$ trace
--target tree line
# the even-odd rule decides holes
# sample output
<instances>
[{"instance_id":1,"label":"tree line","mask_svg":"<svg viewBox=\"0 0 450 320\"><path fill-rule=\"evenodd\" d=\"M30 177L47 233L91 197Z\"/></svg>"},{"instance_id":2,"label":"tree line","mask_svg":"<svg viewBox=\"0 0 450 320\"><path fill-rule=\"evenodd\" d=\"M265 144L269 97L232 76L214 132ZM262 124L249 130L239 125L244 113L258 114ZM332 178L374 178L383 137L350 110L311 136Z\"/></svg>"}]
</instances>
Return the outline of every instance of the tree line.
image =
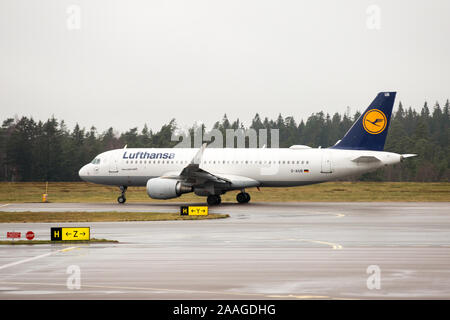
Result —
<instances>
[{"instance_id":1,"label":"tree line","mask_svg":"<svg viewBox=\"0 0 450 320\"><path fill-rule=\"evenodd\" d=\"M4 120L0 129L0 181L79 181L78 170L100 153L112 149L127 147L174 147L179 142L170 140L174 134L185 136L199 130L198 126L194 125L185 132L180 131L174 118L157 131L153 131L145 124L141 131L136 127L122 133L116 132L112 127L100 134L94 126L89 129L81 128L77 123L72 130L68 129L64 121L60 121L52 117L46 121L36 121L31 117L17 117ZM393 167L384 168L352 179L371 181L449 181L450 175L449 165L450 161L449 138L449 111L450 103L448 99L443 107L438 102L431 108L425 103L419 112L411 108L403 108L401 101L392 116L386 143L385 150L398 153L418 153L418 157L410 159ZM296 122L293 116L284 117L280 114L277 119L262 118L257 113L248 127L238 119L230 121L225 114L222 119L214 124L212 129L219 129L225 135L226 129L279 129L279 145L283 148L296 144L301 144L313 147L328 147L334 145L347 131L360 115L357 111L352 117L348 111L343 114L336 113L332 116L321 111L313 114L305 121ZM206 135L208 130L203 125L199 128Z\"/></svg>"}]
</instances>

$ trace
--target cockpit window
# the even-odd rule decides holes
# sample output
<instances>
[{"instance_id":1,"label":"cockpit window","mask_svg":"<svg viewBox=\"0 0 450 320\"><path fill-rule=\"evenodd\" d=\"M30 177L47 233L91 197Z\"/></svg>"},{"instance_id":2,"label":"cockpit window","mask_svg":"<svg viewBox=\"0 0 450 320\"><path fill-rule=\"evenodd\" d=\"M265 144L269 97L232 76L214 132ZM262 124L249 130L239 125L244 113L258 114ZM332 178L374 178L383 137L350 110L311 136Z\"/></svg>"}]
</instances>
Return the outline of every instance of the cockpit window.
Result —
<instances>
[{"instance_id":1,"label":"cockpit window","mask_svg":"<svg viewBox=\"0 0 450 320\"><path fill-rule=\"evenodd\" d=\"M95 164L99 164L100 162L100 158L96 158L90 163Z\"/></svg>"}]
</instances>

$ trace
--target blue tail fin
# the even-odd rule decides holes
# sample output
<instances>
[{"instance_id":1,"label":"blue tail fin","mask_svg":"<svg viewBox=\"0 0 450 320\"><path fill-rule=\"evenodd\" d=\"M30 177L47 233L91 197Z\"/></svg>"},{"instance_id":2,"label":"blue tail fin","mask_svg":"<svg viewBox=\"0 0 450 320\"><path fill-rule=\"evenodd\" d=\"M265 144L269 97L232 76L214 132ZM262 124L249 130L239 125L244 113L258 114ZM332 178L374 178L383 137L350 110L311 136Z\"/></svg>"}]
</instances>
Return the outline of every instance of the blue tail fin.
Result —
<instances>
[{"instance_id":1,"label":"blue tail fin","mask_svg":"<svg viewBox=\"0 0 450 320\"><path fill-rule=\"evenodd\" d=\"M340 149L369 150L382 151L384 147L396 93L397 92L380 92L369 106L353 125L341 140L332 147L330 148Z\"/></svg>"}]
</instances>

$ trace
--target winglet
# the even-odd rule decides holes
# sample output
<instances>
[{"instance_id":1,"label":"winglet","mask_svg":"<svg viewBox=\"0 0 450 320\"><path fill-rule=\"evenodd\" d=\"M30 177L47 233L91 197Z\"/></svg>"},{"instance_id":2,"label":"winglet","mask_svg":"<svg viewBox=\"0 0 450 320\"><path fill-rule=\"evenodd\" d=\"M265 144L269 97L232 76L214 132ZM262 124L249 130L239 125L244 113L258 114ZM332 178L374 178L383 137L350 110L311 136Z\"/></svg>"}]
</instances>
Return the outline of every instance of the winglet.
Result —
<instances>
[{"instance_id":1,"label":"winglet","mask_svg":"<svg viewBox=\"0 0 450 320\"><path fill-rule=\"evenodd\" d=\"M191 164L200 164L202 159L203 153L207 145L207 143L203 143L196 155L194 157L191 162Z\"/></svg>"}]
</instances>

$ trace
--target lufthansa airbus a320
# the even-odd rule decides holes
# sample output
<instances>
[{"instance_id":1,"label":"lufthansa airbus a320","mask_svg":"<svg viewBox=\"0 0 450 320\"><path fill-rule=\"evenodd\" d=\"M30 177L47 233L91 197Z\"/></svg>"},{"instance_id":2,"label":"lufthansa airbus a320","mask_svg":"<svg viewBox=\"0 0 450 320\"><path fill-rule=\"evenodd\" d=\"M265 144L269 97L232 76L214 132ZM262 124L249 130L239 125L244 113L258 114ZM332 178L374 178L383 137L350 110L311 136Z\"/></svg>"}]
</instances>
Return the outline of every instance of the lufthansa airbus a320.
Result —
<instances>
[{"instance_id":1,"label":"lufthansa airbus a320","mask_svg":"<svg viewBox=\"0 0 450 320\"><path fill-rule=\"evenodd\" d=\"M126 148L107 151L96 156L94 160L80 169L79 176L86 181L99 184L118 186L122 192L117 201L122 204L126 201L125 194L128 186L146 186L148 195L155 199L169 199L178 197L185 193L193 192L199 196L206 196L208 205L216 205L221 203L221 195L231 190L240 190L235 200L240 203L248 203L251 197L244 189L250 188L299 186L323 182L372 171L384 166L392 165L400 162L404 159L416 155L410 154L399 154L383 151L395 98L396 92L381 92L342 138L334 146L327 148L311 148L307 146L295 145L288 148L222 148L207 148L205 143L201 148Z\"/></svg>"}]
</instances>

